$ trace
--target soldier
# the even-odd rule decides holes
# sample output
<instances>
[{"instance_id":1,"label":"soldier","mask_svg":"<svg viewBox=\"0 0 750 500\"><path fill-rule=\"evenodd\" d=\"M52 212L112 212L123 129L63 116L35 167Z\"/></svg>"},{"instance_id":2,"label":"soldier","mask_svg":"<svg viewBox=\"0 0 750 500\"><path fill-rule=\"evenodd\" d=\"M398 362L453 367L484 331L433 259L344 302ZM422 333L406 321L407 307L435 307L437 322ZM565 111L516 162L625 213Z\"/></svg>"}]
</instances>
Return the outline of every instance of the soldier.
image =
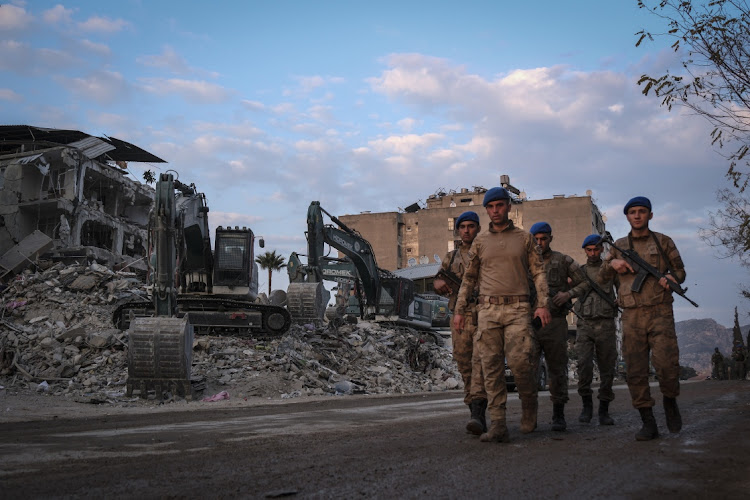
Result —
<instances>
[{"instance_id":1,"label":"soldier","mask_svg":"<svg viewBox=\"0 0 750 500\"><path fill-rule=\"evenodd\" d=\"M716 380L723 380L726 372L724 365L724 356L720 352L718 347L715 347L715 352L712 356L711 361L712 361L713 369L712 378Z\"/></svg>"},{"instance_id":2,"label":"soldier","mask_svg":"<svg viewBox=\"0 0 750 500\"><path fill-rule=\"evenodd\" d=\"M679 394L679 353L672 304L674 300L668 280L678 283L684 282L686 275L683 262L673 240L664 234L654 232L649 229L649 222L653 216L650 199L640 196L628 201L623 209L631 228L629 235L614 242L616 247L630 249L666 276L658 278L649 274L639 291L631 290L636 274L632 265L620 253L617 249L613 248L602 266L602 277L608 279L619 273L618 301L622 309L623 353L627 367L627 381L633 406L639 410L643 425L634 438L639 441L646 441L658 437L658 429L652 409L655 404L650 392L649 381L649 353L656 373L662 394L667 426L671 433L678 433L683 425L676 398Z\"/></svg>"},{"instance_id":3,"label":"soldier","mask_svg":"<svg viewBox=\"0 0 750 500\"><path fill-rule=\"evenodd\" d=\"M746 375L745 363L746 359L744 348L739 342L737 342L733 351L732 356L734 361L735 375L738 380L744 380Z\"/></svg>"},{"instance_id":4,"label":"soldier","mask_svg":"<svg viewBox=\"0 0 750 500\"><path fill-rule=\"evenodd\" d=\"M471 417L465 428L469 432L478 436L487 431L485 415L487 404L487 395L485 391L480 362L473 349L473 339L476 328L476 292L470 299L467 305L466 319L463 331L459 331L451 324L452 349L453 357L464 382L464 402L470 407ZM439 294L449 296L449 311L454 312L461 280L468 265L471 244L481 229L478 215L471 210L461 214L455 221L454 232L460 237L460 247L447 253L442 262L441 269L434 279L434 288ZM456 280L460 283L451 282Z\"/></svg>"},{"instance_id":5,"label":"soldier","mask_svg":"<svg viewBox=\"0 0 750 500\"><path fill-rule=\"evenodd\" d=\"M536 428L537 399L534 361L537 357L531 322L532 317L528 276L531 275L539 293L534 313L545 326L551 320L547 305L547 282L540 253L531 235L516 227L508 217L511 204L510 195L503 187L495 187L486 192L483 202L491 221L488 232L481 233L473 242L469 255L469 265L464 274L455 309L454 326L459 331L464 330L472 294L477 283L479 288L478 313L478 329L475 335L475 344L480 360L488 402L488 411L491 421L490 430L479 437L481 441L509 442L506 421L507 390L505 380L505 357L514 375L522 405L521 432L530 433Z\"/></svg>"},{"instance_id":6,"label":"soldier","mask_svg":"<svg viewBox=\"0 0 750 500\"><path fill-rule=\"evenodd\" d=\"M587 256L587 263L582 267L590 287L576 303L575 308L579 315L575 347L577 352L578 392L583 402L583 409L578 422L587 423L592 419L593 408L591 383L593 379L593 367L595 355L601 381L598 392L599 405L598 412L600 425L613 425L614 421L608 414L609 403L615 398L612 388L617 360L617 348L615 319L618 312L614 291L615 282L611 280L601 280L599 272L601 268L603 247L601 235L591 234L584 239L582 246Z\"/></svg>"},{"instance_id":7,"label":"soldier","mask_svg":"<svg viewBox=\"0 0 750 500\"><path fill-rule=\"evenodd\" d=\"M548 291L551 298L550 311L552 318L549 324L536 331L535 336L538 347L537 351L540 356L543 350L547 363L549 376L550 398L553 404L552 431L566 431L566 422L564 416L564 407L568 400L568 349L567 337L568 331L567 314L572 306L571 299L582 296L590 287L581 268L570 256L551 250L550 245L553 238L551 226L545 222L537 222L529 229L541 251L547 275Z\"/></svg>"}]
</instances>

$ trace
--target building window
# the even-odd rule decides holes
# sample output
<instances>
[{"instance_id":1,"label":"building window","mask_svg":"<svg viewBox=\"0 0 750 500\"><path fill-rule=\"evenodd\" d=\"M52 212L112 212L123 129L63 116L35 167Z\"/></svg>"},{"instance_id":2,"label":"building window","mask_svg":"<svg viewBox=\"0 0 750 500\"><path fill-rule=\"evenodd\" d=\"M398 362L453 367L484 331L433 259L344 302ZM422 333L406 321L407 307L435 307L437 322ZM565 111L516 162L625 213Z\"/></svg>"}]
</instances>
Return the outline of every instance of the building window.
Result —
<instances>
[{"instance_id":1,"label":"building window","mask_svg":"<svg viewBox=\"0 0 750 500\"><path fill-rule=\"evenodd\" d=\"M408 254L412 253L412 249L411 247L407 247L406 250L407 254Z\"/></svg>"},{"instance_id":2,"label":"building window","mask_svg":"<svg viewBox=\"0 0 750 500\"><path fill-rule=\"evenodd\" d=\"M454 230L454 226L455 220L454 218L448 218L448 230L452 231Z\"/></svg>"}]
</instances>

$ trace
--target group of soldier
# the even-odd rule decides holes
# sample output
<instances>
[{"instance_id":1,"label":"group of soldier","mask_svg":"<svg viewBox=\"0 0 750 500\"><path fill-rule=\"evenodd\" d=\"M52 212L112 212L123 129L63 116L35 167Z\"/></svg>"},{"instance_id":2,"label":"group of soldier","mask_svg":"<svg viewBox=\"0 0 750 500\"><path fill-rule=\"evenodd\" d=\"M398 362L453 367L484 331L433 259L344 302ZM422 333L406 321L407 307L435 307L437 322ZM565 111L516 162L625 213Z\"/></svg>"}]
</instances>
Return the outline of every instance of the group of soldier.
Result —
<instances>
[{"instance_id":1,"label":"group of soldier","mask_svg":"<svg viewBox=\"0 0 750 500\"><path fill-rule=\"evenodd\" d=\"M731 359L732 363L726 362L724 357L717 346L711 360L713 365L712 374L712 378L716 380L727 380L731 379L742 380L746 379L747 373L747 367L746 363L747 357L747 353L745 347L737 340L732 351Z\"/></svg>"},{"instance_id":2,"label":"group of soldier","mask_svg":"<svg viewBox=\"0 0 750 500\"><path fill-rule=\"evenodd\" d=\"M603 260L604 240L600 234L588 235L581 244L588 262L580 267L573 258L551 249L552 229L546 221L533 224L528 232L515 226L509 215L512 200L506 189L497 187L487 190L482 203L491 221L488 230L482 232L476 212L464 212L455 221L455 230L461 242L458 248L448 254L434 280L436 292L450 296L449 308L453 311L452 334L453 354L464 383L464 400L472 414L465 428L484 442L509 442L506 418L507 388L505 378L506 361L513 374L522 408L520 432L527 435L537 428L538 393L537 374L542 354L548 365L550 397L553 405L552 431L566 431L565 406L568 401L567 313L574 306L578 316L576 345L579 380L578 391L584 405L578 422L590 423L593 416L593 364L595 358L600 374L598 417L600 426L615 424L609 413L617 355L615 319L622 307L623 355L627 368L627 381L633 405L639 411L643 424L635 437L639 442L659 437L649 385L649 359L654 365L662 394L667 426L670 432L680 432L682 422L676 399L679 393L679 355L672 308L673 297L668 280L681 284L685 278L684 265L672 239L648 228L653 215L650 200L641 196L630 199L623 209L631 228L627 237L617 240ZM659 279L649 276L636 292L631 289L636 275L633 263L617 249L627 247L664 274Z\"/></svg>"}]
</instances>

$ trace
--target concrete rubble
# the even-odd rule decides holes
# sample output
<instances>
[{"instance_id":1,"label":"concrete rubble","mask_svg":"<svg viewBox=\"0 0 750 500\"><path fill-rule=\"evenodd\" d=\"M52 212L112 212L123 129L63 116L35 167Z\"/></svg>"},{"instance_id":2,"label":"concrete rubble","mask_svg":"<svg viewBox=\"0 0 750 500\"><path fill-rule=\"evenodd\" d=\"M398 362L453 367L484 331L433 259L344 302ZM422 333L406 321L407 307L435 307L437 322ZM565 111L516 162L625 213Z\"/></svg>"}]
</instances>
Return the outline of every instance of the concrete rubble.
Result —
<instances>
[{"instance_id":1,"label":"concrete rubble","mask_svg":"<svg viewBox=\"0 0 750 500\"><path fill-rule=\"evenodd\" d=\"M47 262L32 270L26 269L3 287L0 304L0 384L7 392L35 390L44 396L69 398L82 403L125 405L145 404L143 400L126 397L128 332L113 328L111 316L117 304L129 298L145 296L145 286L133 272L116 272L96 262L86 265ZM449 350L436 344L433 336L404 327L389 327L362 322L337 328L295 324L281 339L265 340L236 337L196 336L193 345L192 379L205 397L225 390L233 398L259 397L269 399L355 394L392 394L461 389L462 384ZM164 394L154 398L157 402L176 401L175 396Z\"/></svg>"}]
</instances>

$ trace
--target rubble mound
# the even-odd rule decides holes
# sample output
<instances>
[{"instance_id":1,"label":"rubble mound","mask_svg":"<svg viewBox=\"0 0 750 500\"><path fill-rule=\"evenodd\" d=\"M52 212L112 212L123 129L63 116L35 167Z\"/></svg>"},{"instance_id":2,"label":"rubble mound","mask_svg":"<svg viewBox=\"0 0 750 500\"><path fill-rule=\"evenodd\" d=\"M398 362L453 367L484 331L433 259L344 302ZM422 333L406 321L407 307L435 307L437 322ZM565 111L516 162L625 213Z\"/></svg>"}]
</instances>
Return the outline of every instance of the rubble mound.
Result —
<instances>
[{"instance_id":1,"label":"rubble mound","mask_svg":"<svg viewBox=\"0 0 750 500\"><path fill-rule=\"evenodd\" d=\"M258 397L268 399L355 394L395 394L460 389L462 384L449 350L437 345L432 334L404 327L361 322L356 325L333 326L295 325L282 337L271 340L224 336L196 336L193 343L192 378L197 397L221 394L234 398ZM36 271L26 270L4 288L0 305L0 385L8 391L36 391L48 396L66 397L83 403L138 404L139 398L126 397L128 332L113 328L111 317L117 304L134 297L145 298L145 286L133 273L117 272L96 263L87 266L58 263ZM149 395L159 402L176 400L174 394Z\"/></svg>"}]
</instances>

